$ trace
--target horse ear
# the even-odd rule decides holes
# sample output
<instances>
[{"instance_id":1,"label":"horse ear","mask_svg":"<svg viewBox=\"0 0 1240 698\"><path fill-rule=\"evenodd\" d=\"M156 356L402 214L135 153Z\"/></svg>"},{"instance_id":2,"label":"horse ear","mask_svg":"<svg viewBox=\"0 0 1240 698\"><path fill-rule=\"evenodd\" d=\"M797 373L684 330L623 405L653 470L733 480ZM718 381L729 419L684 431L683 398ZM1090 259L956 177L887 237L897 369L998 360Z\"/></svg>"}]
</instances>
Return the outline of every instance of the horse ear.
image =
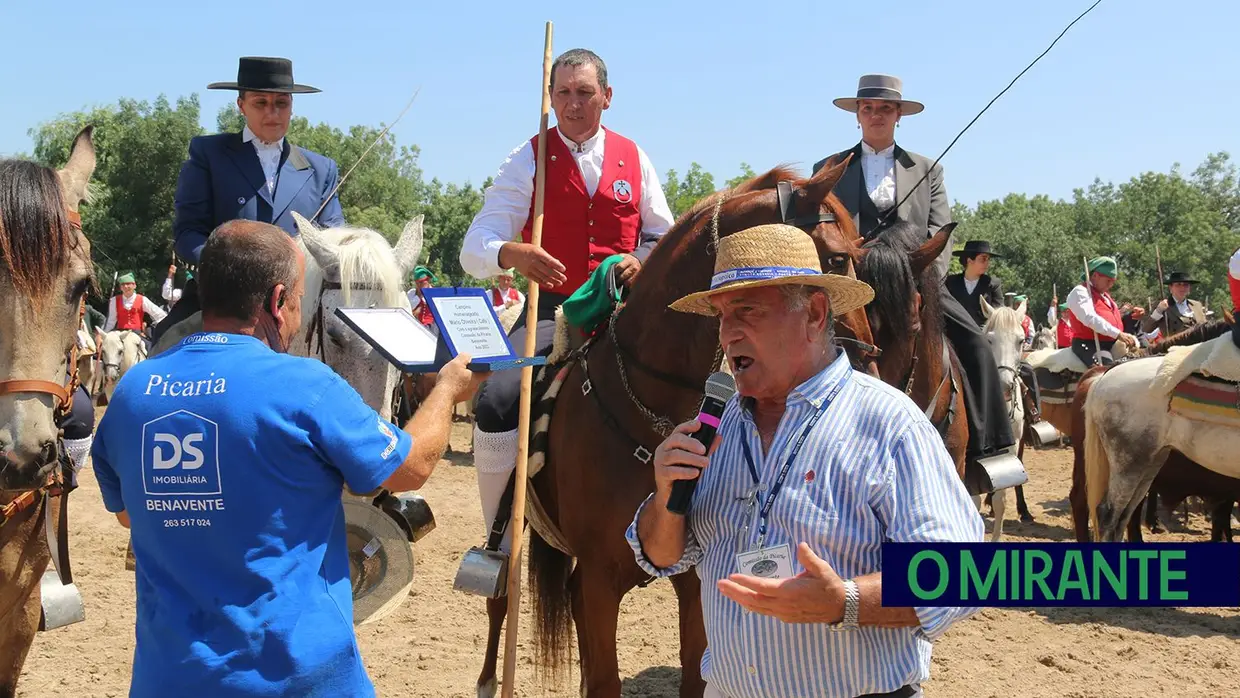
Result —
<instances>
[{"instance_id":1,"label":"horse ear","mask_svg":"<svg viewBox=\"0 0 1240 698\"><path fill-rule=\"evenodd\" d=\"M395 259L402 272L402 276L407 275L417 263L422 250L424 239L424 214L419 214L405 226L394 250Z\"/></svg>"},{"instance_id":2,"label":"horse ear","mask_svg":"<svg viewBox=\"0 0 1240 698\"><path fill-rule=\"evenodd\" d=\"M953 222L943 226L928 240L921 247L910 254L910 264L915 275L919 277L925 269L939 257L948 244L953 230L957 224Z\"/></svg>"},{"instance_id":3,"label":"horse ear","mask_svg":"<svg viewBox=\"0 0 1240 698\"><path fill-rule=\"evenodd\" d=\"M980 300L982 313L984 318L990 318L994 311L993 307L989 303L983 296Z\"/></svg>"},{"instance_id":4,"label":"horse ear","mask_svg":"<svg viewBox=\"0 0 1240 698\"><path fill-rule=\"evenodd\" d=\"M817 202L825 201L846 170L851 157L851 153L838 164L829 163L821 169L802 185L802 189L809 200Z\"/></svg>"},{"instance_id":5,"label":"horse ear","mask_svg":"<svg viewBox=\"0 0 1240 698\"><path fill-rule=\"evenodd\" d=\"M93 125L86 125L74 139L69 158L64 168L58 171L63 188L67 206L73 211L77 211L80 203L88 198L88 183L96 167L97 160L93 140Z\"/></svg>"},{"instance_id":6,"label":"horse ear","mask_svg":"<svg viewBox=\"0 0 1240 698\"><path fill-rule=\"evenodd\" d=\"M339 278L339 268L337 255L324 238L320 230L298 212L293 210L292 214L299 233L298 238L306 250L323 271L326 278L335 280Z\"/></svg>"}]
</instances>

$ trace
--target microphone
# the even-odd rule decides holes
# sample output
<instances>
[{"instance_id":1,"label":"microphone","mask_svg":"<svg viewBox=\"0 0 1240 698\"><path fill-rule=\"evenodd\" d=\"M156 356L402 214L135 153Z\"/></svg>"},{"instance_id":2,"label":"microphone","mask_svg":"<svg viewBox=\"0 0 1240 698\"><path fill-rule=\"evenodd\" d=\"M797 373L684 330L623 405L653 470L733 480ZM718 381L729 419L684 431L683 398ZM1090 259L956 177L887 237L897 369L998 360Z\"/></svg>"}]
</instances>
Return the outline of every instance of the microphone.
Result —
<instances>
[{"instance_id":1,"label":"microphone","mask_svg":"<svg viewBox=\"0 0 1240 698\"><path fill-rule=\"evenodd\" d=\"M723 372L716 372L707 379L705 386L705 395L697 419L700 423L699 429L690 436L704 446L708 452L714 440L726 402L736 393L736 386L733 376ZM690 480L679 480L673 483L667 506L668 511L674 514L683 515L687 513L697 482L697 478Z\"/></svg>"}]
</instances>

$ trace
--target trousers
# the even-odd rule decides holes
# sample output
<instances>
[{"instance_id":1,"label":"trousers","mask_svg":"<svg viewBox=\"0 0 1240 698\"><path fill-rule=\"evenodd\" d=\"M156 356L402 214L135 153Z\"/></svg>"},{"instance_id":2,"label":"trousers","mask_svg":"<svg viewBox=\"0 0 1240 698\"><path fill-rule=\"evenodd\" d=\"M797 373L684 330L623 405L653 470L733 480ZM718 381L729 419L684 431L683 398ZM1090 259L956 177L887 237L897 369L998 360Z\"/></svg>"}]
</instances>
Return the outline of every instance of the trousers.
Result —
<instances>
[{"instance_id":1,"label":"trousers","mask_svg":"<svg viewBox=\"0 0 1240 698\"><path fill-rule=\"evenodd\" d=\"M516 464L518 437L520 386L520 371L511 370L494 373L480 388L475 406L474 459L484 522L484 535L490 532L492 524L497 515L501 498ZM546 356L552 350L555 336L555 309L568 298L562 295L544 292L539 294L534 355ZM515 349L522 352L528 331L527 314L523 312L508 335ZM510 550L512 532L507 531L501 544L501 550Z\"/></svg>"},{"instance_id":2,"label":"trousers","mask_svg":"<svg viewBox=\"0 0 1240 698\"><path fill-rule=\"evenodd\" d=\"M1117 340L1102 340L1100 337L1097 346L1093 340L1074 338L1071 345L1072 352L1084 363L1087 368L1095 366L1095 354L1100 346L1101 351L1111 351L1114 345Z\"/></svg>"},{"instance_id":3,"label":"trousers","mask_svg":"<svg viewBox=\"0 0 1240 698\"><path fill-rule=\"evenodd\" d=\"M996 361L986 336L969 313L951 294L944 292L941 296L941 305L944 317L944 333L955 351L965 373L963 386L969 430L969 442L966 453L967 457L972 458L1010 447L1016 443L1009 421Z\"/></svg>"},{"instance_id":4,"label":"trousers","mask_svg":"<svg viewBox=\"0 0 1240 698\"><path fill-rule=\"evenodd\" d=\"M855 698L920 698L923 694L919 685L911 684L889 692L882 693L866 694ZM712 683L707 683L703 696L703 698L728 698L728 696L720 691Z\"/></svg>"}]
</instances>

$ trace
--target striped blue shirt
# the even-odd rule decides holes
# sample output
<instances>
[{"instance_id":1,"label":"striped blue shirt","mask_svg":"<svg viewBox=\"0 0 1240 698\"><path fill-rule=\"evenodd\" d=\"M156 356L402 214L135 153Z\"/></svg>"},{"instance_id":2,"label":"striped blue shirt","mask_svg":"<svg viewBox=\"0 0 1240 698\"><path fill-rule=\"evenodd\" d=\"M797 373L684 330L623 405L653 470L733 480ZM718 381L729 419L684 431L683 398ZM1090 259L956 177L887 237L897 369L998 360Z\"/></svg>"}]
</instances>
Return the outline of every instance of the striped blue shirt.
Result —
<instances>
[{"instance_id":1,"label":"striped blue shirt","mask_svg":"<svg viewBox=\"0 0 1240 698\"><path fill-rule=\"evenodd\" d=\"M626 535L641 568L660 578L698 567L708 647L701 664L703 678L732 698L845 697L892 690L929 678L932 642L953 623L974 613L976 608L916 608L920 627L832 630L828 624L791 624L746 610L720 593L715 582L738 571L736 554L756 548L759 533L758 512L799 435L834 388L843 382L838 394L806 439L771 510L765 547L787 544L793 554L793 574L804 571L794 556L798 543L805 542L845 580L880 571L882 542L981 542L984 526L937 431L911 400L897 390L851 368L842 352L832 364L791 392L768 454L764 455L759 434L747 404L735 396L726 407L720 423L722 442L700 477L688 518L687 545L683 558L669 569L654 568L642 552L635 517ZM766 490L751 511L745 498L754 481L745 463L742 440L747 441ZM750 514L747 540L740 539Z\"/></svg>"}]
</instances>

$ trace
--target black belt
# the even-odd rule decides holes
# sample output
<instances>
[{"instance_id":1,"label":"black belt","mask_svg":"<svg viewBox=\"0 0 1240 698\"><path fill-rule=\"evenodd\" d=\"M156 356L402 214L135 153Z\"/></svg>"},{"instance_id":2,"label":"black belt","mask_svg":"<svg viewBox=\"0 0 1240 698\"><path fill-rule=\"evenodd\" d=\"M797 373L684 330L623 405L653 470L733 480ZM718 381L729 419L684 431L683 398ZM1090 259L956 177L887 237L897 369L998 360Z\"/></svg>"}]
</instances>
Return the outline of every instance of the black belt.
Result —
<instances>
[{"instance_id":1,"label":"black belt","mask_svg":"<svg viewBox=\"0 0 1240 698\"><path fill-rule=\"evenodd\" d=\"M911 685L907 685L890 692L866 694L857 698L907 698L916 695L916 689Z\"/></svg>"}]
</instances>

